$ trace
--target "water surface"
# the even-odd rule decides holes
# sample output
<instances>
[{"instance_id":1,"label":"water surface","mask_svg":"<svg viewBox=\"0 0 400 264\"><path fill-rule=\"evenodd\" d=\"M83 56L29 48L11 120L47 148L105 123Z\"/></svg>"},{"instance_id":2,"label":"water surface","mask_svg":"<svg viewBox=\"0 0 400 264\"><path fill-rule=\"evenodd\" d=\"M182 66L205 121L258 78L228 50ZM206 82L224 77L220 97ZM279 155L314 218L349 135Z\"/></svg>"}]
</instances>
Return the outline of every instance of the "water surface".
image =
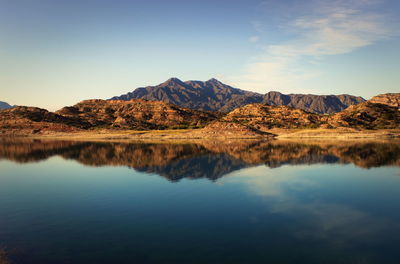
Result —
<instances>
[{"instance_id":1,"label":"water surface","mask_svg":"<svg viewBox=\"0 0 400 264\"><path fill-rule=\"evenodd\" d=\"M104 143L0 139L0 263L135 263L399 263L400 225L400 145L397 141L355 142L321 142L317 143L285 141L264 141L172 143Z\"/></svg>"}]
</instances>

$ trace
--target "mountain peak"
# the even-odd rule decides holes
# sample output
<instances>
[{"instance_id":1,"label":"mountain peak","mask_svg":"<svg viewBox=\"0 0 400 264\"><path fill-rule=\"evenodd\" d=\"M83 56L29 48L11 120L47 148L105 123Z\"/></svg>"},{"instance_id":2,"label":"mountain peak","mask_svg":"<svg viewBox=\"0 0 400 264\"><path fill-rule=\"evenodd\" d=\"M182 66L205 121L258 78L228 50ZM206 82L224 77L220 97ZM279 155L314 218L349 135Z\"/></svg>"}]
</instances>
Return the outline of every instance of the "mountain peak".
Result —
<instances>
[{"instance_id":1,"label":"mountain peak","mask_svg":"<svg viewBox=\"0 0 400 264\"><path fill-rule=\"evenodd\" d=\"M218 80L214 78L212 78L210 79L205 82L216 84L221 84L223 83Z\"/></svg>"},{"instance_id":2,"label":"mountain peak","mask_svg":"<svg viewBox=\"0 0 400 264\"><path fill-rule=\"evenodd\" d=\"M179 79L175 77L173 77L169 79L163 83L161 84L166 85L182 85L185 83Z\"/></svg>"}]
</instances>

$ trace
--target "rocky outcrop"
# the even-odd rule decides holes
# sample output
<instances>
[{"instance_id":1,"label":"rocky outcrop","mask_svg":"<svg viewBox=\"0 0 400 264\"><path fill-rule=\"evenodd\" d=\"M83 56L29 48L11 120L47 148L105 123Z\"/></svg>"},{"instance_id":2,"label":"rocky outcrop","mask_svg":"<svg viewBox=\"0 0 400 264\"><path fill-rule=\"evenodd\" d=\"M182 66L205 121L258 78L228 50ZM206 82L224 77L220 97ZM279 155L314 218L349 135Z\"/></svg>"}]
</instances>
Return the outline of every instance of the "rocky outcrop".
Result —
<instances>
[{"instance_id":1,"label":"rocky outcrop","mask_svg":"<svg viewBox=\"0 0 400 264\"><path fill-rule=\"evenodd\" d=\"M385 104L367 102L351 106L345 110L334 115L329 117L327 122L330 126L335 127L347 127L365 129L396 129L400 128L400 112L397 107L393 107Z\"/></svg>"},{"instance_id":2,"label":"rocky outcrop","mask_svg":"<svg viewBox=\"0 0 400 264\"><path fill-rule=\"evenodd\" d=\"M139 130L148 129L183 128L192 128L201 127L205 125L209 122L217 118L217 114L179 107L174 105L162 102L149 101L138 99L134 99L129 101L117 100L104 100L96 99L83 101L71 107L65 107L55 113L70 118L76 118L88 123L93 127L133 129Z\"/></svg>"},{"instance_id":3,"label":"rocky outcrop","mask_svg":"<svg viewBox=\"0 0 400 264\"><path fill-rule=\"evenodd\" d=\"M51 131L62 132L75 132L88 127L88 125L83 122L59 115L40 108L34 107L19 106L0 111L0 134L6 134L21 135L41 133L46 133Z\"/></svg>"},{"instance_id":4,"label":"rocky outcrop","mask_svg":"<svg viewBox=\"0 0 400 264\"><path fill-rule=\"evenodd\" d=\"M372 103L377 103L386 105L400 109L400 93L385 93L387 94L382 94L375 96L368 101Z\"/></svg>"},{"instance_id":5,"label":"rocky outcrop","mask_svg":"<svg viewBox=\"0 0 400 264\"><path fill-rule=\"evenodd\" d=\"M274 128L315 128L320 126L325 117L317 114L309 113L300 109L296 109L286 106L272 106L264 104L250 104L245 106L235 109L222 118L222 120L241 124L263 131Z\"/></svg>"},{"instance_id":6,"label":"rocky outcrop","mask_svg":"<svg viewBox=\"0 0 400 264\"><path fill-rule=\"evenodd\" d=\"M365 101L363 98L349 95L316 95L294 94L285 95L278 92L270 92L264 95L257 93L234 88L215 79L211 79L207 81L182 81L176 78L171 78L165 82L155 86L149 86L135 89L133 92L111 98L113 100L117 99L119 100L144 99L154 101L161 101L193 109L211 111L229 112L236 108L249 104L256 103L263 103L280 106L285 105L310 112L324 114L338 112L346 108L351 105L360 103Z\"/></svg>"},{"instance_id":7,"label":"rocky outcrop","mask_svg":"<svg viewBox=\"0 0 400 264\"><path fill-rule=\"evenodd\" d=\"M228 120L218 120L211 123L204 128L194 133L196 135L200 138L239 138L237 137L244 138L271 137L275 136L269 133L264 132L252 126L251 126L237 122L232 122Z\"/></svg>"}]
</instances>

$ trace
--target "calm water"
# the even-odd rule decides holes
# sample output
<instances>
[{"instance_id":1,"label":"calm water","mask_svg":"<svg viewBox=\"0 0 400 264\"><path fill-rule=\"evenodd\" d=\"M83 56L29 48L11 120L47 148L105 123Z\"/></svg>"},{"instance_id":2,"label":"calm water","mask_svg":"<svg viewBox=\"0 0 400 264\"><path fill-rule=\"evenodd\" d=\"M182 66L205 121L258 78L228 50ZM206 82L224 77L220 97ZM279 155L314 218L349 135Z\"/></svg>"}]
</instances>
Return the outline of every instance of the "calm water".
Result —
<instances>
[{"instance_id":1,"label":"calm water","mask_svg":"<svg viewBox=\"0 0 400 264\"><path fill-rule=\"evenodd\" d=\"M0 263L97 263L274 263L400 263L400 144L396 142L324 142L320 143L272 142L203 142L196 144L109 143L20 141L0 140Z\"/></svg>"}]
</instances>

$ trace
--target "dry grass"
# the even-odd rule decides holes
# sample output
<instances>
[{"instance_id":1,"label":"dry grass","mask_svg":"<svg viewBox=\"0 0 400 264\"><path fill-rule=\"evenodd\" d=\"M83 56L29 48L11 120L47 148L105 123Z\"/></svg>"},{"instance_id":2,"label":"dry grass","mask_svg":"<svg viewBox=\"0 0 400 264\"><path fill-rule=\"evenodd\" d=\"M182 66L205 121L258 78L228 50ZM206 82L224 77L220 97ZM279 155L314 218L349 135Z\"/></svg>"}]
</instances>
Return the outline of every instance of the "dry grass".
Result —
<instances>
[{"instance_id":1,"label":"dry grass","mask_svg":"<svg viewBox=\"0 0 400 264\"><path fill-rule=\"evenodd\" d=\"M321 138L328 139L326 138L343 139L352 139L375 138L377 139L382 138L400 138L400 130L392 129L370 130L361 130L350 128L340 128L336 129L309 129L291 130L269 131L272 133L276 134L278 139L282 138Z\"/></svg>"},{"instance_id":2,"label":"dry grass","mask_svg":"<svg viewBox=\"0 0 400 264\"><path fill-rule=\"evenodd\" d=\"M25 136L30 138L51 139L76 140L83 141L122 141L145 140L174 140L197 139L209 140L210 139L227 138L218 134L211 136L204 133L202 133L202 129L159 130L148 130L144 131L130 130L93 130L79 132L65 133L31 134ZM307 139L319 139L360 139L364 138L377 139L400 138L400 130L389 129L375 130L361 130L349 128L340 128L336 129L274 129L266 131L275 135L277 139L286 139L290 138ZM235 135L234 133L228 138L239 139L250 138L240 134Z\"/></svg>"}]
</instances>

